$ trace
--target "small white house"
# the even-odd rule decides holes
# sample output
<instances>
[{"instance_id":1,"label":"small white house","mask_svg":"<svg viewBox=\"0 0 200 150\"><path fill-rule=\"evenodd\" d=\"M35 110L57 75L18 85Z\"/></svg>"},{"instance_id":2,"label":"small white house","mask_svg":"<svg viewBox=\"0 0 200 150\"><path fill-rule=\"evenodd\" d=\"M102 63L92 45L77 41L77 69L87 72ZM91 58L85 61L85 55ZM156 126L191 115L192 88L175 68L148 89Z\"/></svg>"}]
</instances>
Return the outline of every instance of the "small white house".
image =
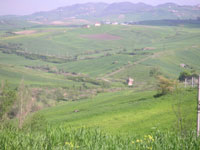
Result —
<instances>
[{"instance_id":1,"label":"small white house","mask_svg":"<svg viewBox=\"0 0 200 150\"><path fill-rule=\"evenodd\" d=\"M114 22L114 23L111 24L113 25L119 25L119 23L118 22Z\"/></svg>"},{"instance_id":2,"label":"small white house","mask_svg":"<svg viewBox=\"0 0 200 150\"><path fill-rule=\"evenodd\" d=\"M100 27L102 25L100 23L96 23L95 26L96 27Z\"/></svg>"},{"instance_id":3,"label":"small white house","mask_svg":"<svg viewBox=\"0 0 200 150\"><path fill-rule=\"evenodd\" d=\"M185 68L187 66L184 64L180 64L180 67Z\"/></svg>"},{"instance_id":4,"label":"small white house","mask_svg":"<svg viewBox=\"0 0 200 150\"><path fill-rule=\"evenodd\" d=\"M112 23L110 21L106 21L105 24L108 25Z\"/></svg>"},{"instance_id":5,"label":"small white house","mask_svg":"<svg viewBox=\"0 0 200 150\"><path fill-rule=\"evenodd\" d=\"M128 86L133 86L134 79L129 77L128 82Z\"/></svg>"}]
</instances>

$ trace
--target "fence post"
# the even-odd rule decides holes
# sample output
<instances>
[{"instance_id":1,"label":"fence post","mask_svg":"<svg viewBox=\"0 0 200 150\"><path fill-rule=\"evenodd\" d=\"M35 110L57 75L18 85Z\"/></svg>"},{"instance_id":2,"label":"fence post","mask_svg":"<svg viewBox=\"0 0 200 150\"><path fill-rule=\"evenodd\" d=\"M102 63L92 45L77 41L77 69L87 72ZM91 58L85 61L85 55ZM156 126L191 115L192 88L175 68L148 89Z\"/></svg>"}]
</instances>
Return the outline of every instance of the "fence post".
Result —
<instances>
[{"instance_id":1,"label":"fence post","mask_svg":"<svg viewBox=\"0 0 200 150\"><path fill-rule=\"evenodd\" d=\"M200 76L199 74L198 85L198 98L197 111L197 138L199 136L200 126Z\"/></svg>"},{"instance_id":2,"label":"fence post","mask_svg":"<svg viewBox=\"0 0 200 150\"><path fill-rule=\"evenodd\" d=\"M185 89L187 86L187 78L185 78Z\"/></svg>"},{"instance_id":3,"label":"fence post","mask_svg":"<svg viewBox=\"0 0 200 150\"><path fill-rule=\"evenodd\" d=\"M192 89L194 86L194 77L192 77Z\"/></svg>"}]
</instances>

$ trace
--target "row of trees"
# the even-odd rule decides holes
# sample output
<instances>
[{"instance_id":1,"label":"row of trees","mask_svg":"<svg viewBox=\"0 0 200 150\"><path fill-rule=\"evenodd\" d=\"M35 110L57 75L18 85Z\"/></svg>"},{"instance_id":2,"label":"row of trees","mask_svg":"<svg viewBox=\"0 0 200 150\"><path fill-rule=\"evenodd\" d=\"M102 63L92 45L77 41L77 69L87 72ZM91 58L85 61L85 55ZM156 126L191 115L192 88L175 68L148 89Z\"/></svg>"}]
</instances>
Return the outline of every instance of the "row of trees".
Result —
<instances>
[{"instance_id":1,"label":"row of trees","mask_svg":"<svg viewBox=\"0 0 200 150\"><path fill-rule=\"evenodd\" d=\"M151 69L149 73L150 77L154 77L157 81L157 88L158 92L156 96L166 95L167 94L173 92L176 88L177 90L178 85L178 81L176 80L169 79L163 76L162 73L158 67L155 67ZM198 74L193 70L191 71L187 70L183 70L185 71L181 72L178 78L178 80L181 82L186 80L184 79L191 79L192 77L197 78L198 76Z\"/></svg>"},{"instance_id":2,"label":"row of trees","mask_svg":"<svg viewBox=\"0 0 200 150\"><path fill-rule=\"evenodd\" d=\"M193 77L198 78L198 74L194 71L190 71L186 70L182 72L181 72L178 79L181 81L184 81L186 79L191 79Z\"/></svg>"}]
</instances>

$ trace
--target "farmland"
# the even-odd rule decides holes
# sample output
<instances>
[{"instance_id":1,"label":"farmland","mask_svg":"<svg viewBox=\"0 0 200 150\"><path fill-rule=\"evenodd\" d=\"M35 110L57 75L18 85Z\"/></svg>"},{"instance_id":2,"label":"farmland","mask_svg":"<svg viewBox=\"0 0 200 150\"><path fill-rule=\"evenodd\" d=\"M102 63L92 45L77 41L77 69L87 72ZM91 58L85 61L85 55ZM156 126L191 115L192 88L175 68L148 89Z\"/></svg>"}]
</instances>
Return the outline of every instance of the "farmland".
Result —
<instances>
[{"instance_id":1,"label":"farmland","mask_svg":"<svg viewBox=\"0 0 200 150\"><path fill-rule=\"evenodd\" d=\"M106 25L101 27L93 27L89 29L79 28L70 28L58 27L40 28L24 31L17 31L13 33L21 33L10 36L2 36L0 40L1 45L1 49L5 54L9 48L11 52L31 59L23 59L25 64L29 63L33 66L37 64L33 62L41 61L40 65L47 65L54 66L59 69L63 69L66 71L86 74L95 77L103 76L127 65L129 65L131 69L126 69L125 72L129 70L130 73L123 73L123 76L118 73L113 77L118 78L127 78L128 75L138 78L138 76L134 73L141 72L134 69L134 66L137 70L137 65L141 65L144 67L149 68L158 64L161 70L165 71L168 69L166 73L170 76L175 77L181 70L178 64L187 63L196 70L198 70L198 59L196 59L199 47L199 32L198 28L175 27L143 26L112 26ZM135 66L134 63L146 57L149 57ZM1 59L1 63L11 63L5 61L5 59ZM61 63L51 63L53 62L63 62ZM22 62L20 66L24 66ZM17 47L16 50L12 47ZM24 32L26 34L20 34ZM195 59L189 59L194 57Z\"/></svg>"},{"instance_id":2,"label":"farmland","mask_svg":"<svg viewBox=\"0 0 200 150\"><path fill-rule=\"evenodd\" d=\"M82 149L128 149L137 148L141 149L160 148L166 149L170 148L181 149L181 142L189 141L197 146L185 145L184 150L187 147L199 149L199 140L195 138L194 131L196 127L196 88L192 88L188 87L183 89L181 82L179 88L172 93L157 97L157 78L151 75L151 71L156 69L160 75L170 79L177 80L180 73L185 70L198 73L200 69L199 65L200 49L200 32L199 27L187 26L181 26L131 25L103 25L99 27L92 26L88 29L81 26L74 27L45 25L39 26L31 25L24 28L19 27L0 30L0 81L5 81L7 80L12 89L16 89L22 80L31 92L32 99L36 99L37 110L37 114L41 115L48 123L39 122L39 126L48 125L44 130L37 132L30 136L28 132L19 130L12 127L13 131L3 131L4 127L3 124L0 130L1 135L7 134L7 132L17 132L19 135L12 135L13 139L16 143L15 148L20 149L19 143L22 142L22 147L30 146L30 142L33 137L37 137L33 143L36 149L43 148L48 149L79 149L80 145ZM158 138L154 144L146 142L134 145L138 137L143 137L148 134ZM178 140L177 147L167 147L167 145L174 145L174 143L162 145L160 141L165 140L169 142ZM128 87L126 81L130 77L134 79L134 83L133 87ZM1 137L0 144L9 145L9 141L5 142L3 136ZM186 135L190 132L192 134L190 139L183 138L182 134ZM90 138L91 135L99 136L98 142ZM46 139L49 142L37 144L42 139ZM18 141L18 136L23 136L22 141ZM51 130L52 134L47 134L46 129ZM164 138L165 132L170 132L165 135L170 136ZM101 144L104 140L109 143ZM187 67L180 67L182 63ZM28 118L34 116L33 112ZM93 141L90 144L86 140ZM132 139L126 138L128 136L132 137ZM26 130L26 123L23 129ZM175 137L172 135L178 133ZM55 137L59 137L57 141Z\"/></svg>"}]
</instances>

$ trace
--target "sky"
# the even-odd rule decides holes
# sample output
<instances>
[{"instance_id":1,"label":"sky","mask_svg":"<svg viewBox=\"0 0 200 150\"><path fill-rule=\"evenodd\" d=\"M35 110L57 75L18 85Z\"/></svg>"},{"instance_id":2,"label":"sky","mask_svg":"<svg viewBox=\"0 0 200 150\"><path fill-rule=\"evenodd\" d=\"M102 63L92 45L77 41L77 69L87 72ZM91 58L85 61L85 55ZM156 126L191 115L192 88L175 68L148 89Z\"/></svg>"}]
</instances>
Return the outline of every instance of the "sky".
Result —
<instances>
[{"instance_id":1,"label":"sky","mask_svg":"<svg viewBox=\"0 0 200 150\"><path fill-rule=\"evenodd\" d=\"M176 3L182 5L193 5L200 4L200 0L72 0L74 1L70 0L0 0L0 15L26 15L41 11L46 11L58 8L59 7L66 6L78 3L97 2L104 2L108 3L119 2L127 1L135 3L142 2L147 4L156 5L165 3L170 2Z\"/></svg>"}]
</instances>

